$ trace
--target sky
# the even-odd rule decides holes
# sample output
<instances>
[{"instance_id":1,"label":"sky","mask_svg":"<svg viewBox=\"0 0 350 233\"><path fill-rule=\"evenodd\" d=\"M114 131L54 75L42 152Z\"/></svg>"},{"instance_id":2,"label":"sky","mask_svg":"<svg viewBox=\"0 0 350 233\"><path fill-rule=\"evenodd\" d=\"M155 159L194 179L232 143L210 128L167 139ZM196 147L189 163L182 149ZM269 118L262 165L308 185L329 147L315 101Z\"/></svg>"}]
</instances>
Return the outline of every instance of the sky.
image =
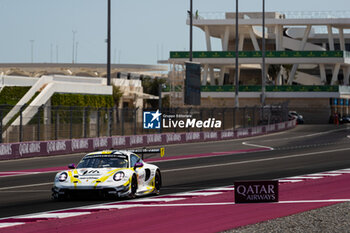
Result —
<instances>
[{"instance_id":1,"label":"sky","mask_svg":"<svg viewBox=\"0 0 350 233\"><path fill-rule=\"evenodd\" d=\"M104 41L107 37L107 0L0 0L0 63L22 63L39 62L48 63L52 62L67 63L75 62L80 63L106 63L107 45ZM186 23L187 10L189 9L190 0L112 0L112 20L111 59L112 63L133 64L157 64L157 60L169 58L169 51L183 51L189 49L189 27ZM265 0L266 11L350 11L350 5L348 0L317 0ZM213 12L232 12L236 10L235 0L193 0L193 9L207 14ZM239 0L239 11L253 12L262 10L262 0ZM194 50L205 50L205 35L201 30L194 28Z\"/></svg>"}]
</instances>

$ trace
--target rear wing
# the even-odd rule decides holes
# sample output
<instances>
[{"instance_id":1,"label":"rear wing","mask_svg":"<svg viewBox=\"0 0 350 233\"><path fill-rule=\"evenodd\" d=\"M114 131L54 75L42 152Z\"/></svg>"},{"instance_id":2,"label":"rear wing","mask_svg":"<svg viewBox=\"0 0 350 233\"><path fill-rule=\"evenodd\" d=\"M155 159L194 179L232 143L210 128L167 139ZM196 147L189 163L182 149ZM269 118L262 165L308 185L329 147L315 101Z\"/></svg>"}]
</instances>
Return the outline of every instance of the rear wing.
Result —
<instances>
[{"instance_id":1,"label":"rear wing","mask_svg":"<svg viewBox=\"0 0 350 233\"><path fill-rule=\"evenodd\" d=\"M135 149L127 150L133 153L141 155L142 159L144 159L144 154L159 153L160 153L160 156L163 157L165 152L165 148L164 147L160 148L155 148L149 149L145 148L139 149Z\"/></svg>"}]
</instances>

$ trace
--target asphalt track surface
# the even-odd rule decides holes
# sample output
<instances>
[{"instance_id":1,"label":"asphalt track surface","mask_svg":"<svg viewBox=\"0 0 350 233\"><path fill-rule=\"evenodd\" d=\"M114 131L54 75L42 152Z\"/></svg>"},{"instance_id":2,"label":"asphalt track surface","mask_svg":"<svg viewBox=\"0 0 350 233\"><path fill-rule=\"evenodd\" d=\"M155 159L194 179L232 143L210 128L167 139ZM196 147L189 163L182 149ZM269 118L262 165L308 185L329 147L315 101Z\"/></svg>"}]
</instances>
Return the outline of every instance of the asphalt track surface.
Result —
<instances>
[{"instance_id":1,"label":"asphalt track surface","mask_svg":"<svg viewBox=\"0 0 350 233\"><path fill-rule=\"evenodd\" d=\"M350 151L349 142L350 129L345 125L340 126L328 125L300 125L294 129L265 136L227 141L164 146L166 150L166 159L185 155L204 154L212 152L224 152L240 150L248 150L256 148L273 148L273 150L247 153L225 153L218 156L168 160L153 162L161 168L163 181L163 187L161 192L163 195L208 188L232 185L234 181L245 180L274 179L341 169L350 168L350 160L349 155ZM8 217L53 210L58 210L107 202L111 200L92 200L56 202L50 200L52 183L56 172L42 172L37 174L31 174L7 176L0 176L0 218ZM63 167L70 163L77 163L84 154L75 154L50 157L35 158L0 162L0 174L11 171L21 171L29 169L40 169L54 167ZM159 155L151 155L150 159Z\"/></svg>"}]
</instances>

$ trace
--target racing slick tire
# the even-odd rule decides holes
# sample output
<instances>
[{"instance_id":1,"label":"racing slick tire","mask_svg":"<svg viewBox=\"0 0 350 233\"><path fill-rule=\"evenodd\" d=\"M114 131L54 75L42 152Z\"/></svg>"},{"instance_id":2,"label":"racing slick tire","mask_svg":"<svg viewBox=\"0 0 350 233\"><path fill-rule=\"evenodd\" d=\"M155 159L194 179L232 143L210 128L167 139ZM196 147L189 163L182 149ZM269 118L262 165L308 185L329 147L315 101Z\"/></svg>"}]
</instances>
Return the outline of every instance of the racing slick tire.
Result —
<instances>
[{"instance_id":1,"label":"racing slick tire","mask_svg":"<svg viewBox=\"0 0 350 233\"><path fill-rule=\"evenodd\" d=\"M131 184L129 185L131 185L130 190L131 191L129 195L129 198L132 199L136 197L136 193L138 185L136 176L134 175L133 175L131 180Z\"/></svg>"},{"instance_id":2,"label":"racing slick tire","mask_svg":"<svg viewBox=\"0 0 350 233\"><path fill-rule=\"evenodd\" d=\"M155 195L159 195L160 194L161 184L161 175L159 170L157 170L155 175L155 179L154 183L155 191L154 190Z\"/></svg>"},{"instance_id":3,"label":"racing slick tire","mask_svg":"<svg viewBox=\"0 0 350 233\"><path fill-rule=\"evenodd\" d=\"M69 195L65 195L59 194L56 192L52 192L51 199L53 201L65 201L70 199L70 196Z\"/></svg>"}]
</instances>

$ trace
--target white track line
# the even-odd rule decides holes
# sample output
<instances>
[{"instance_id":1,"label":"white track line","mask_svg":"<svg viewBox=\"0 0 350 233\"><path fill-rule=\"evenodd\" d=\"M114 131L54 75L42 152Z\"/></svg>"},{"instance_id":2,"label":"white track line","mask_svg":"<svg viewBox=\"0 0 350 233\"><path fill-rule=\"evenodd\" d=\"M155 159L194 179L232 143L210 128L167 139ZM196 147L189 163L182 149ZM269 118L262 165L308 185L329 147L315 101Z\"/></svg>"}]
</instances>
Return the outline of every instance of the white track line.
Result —
<instances>
[{"instance_id":1,"label":"white track line","mask_svg":"<svg viewBox=\"0 0 350 233\"><path fill-rule=\"evenodd\" d=\"M86 209L90 209L92 210L96 209L107 209L105 210L112 209L122 209L135 207L142 206L142 204L117 204L113 205L105 205L93 206Z\"/></svg>"},{"instance_id":2,"label":"white track line","mask_svg":"<svg viewBox=\"0 0 350 233\"><path fill-rule=\"evenodd\" d=\"M350 172L350 171L345 170L342 170L338 171L331 171L326 173L336 173L349 174Z\"/></svg>"},{"instance_id":3,"label":"white track line","mask_svg":"<svg viewBox=\"0 0 350 233\"><path fill-rule=\"evenodd\" d=\"M0 228L12 227L13 226L22 225L26 223L20 222L15 222L13 223L0 223Z\"/></svg>"},{"instance_id":4,"label":"white track line","mask_svg":"<svg viewBox=\"0 0 350 233\"><path fill-rule=\"evenodd\" d=\"M208 196L222 194L222 192L184 192L186 193L171 194L173 196Z\"/></svg>"},{"instance_id":5,"label":"white track line","mask_svg":"<svg viewBox=\"0 0 350 233\"><path fill-rule=\"evenodd\" d=\"M279 201L278 203L284 204L295 203L318 203L322 202L320 203L327 202L349 202L350 200L350 199L327 199L323 200L304 200L288 201Z\"/></svg>"},{"instance_id":6,"label":"white track line","mask_svg":"<svg viewBox=\"0 0 350 233\"><path fill-rule=\"evenodd\" d=\"M313 173L315 174L311 174L307 176L319 176L323 177L328 176L332 176L330 177L342 175L341 173Z\"/></svg>"},{"instance_id":7,"label":"white track line","mask_svg":"<svg viewBox=\"0 0 350 233\"><path fill-rule=\"evenodd\" d=\"M137 199L133 200L130 200L130 203L135 202L168 202L182 200L186 199L184 198L159 198L155 197L157 198L149 198L142 200Z\"/></svg>"},{"instance_id":8,"label":"white track line","mask_svg":"<svg viewBox=\"0 0 350 233\"><path fill-rule=\"evenodd\" d=\"M175 207L194 206L210 206L229 205L236 205L236 203L234 202L221 202L217 203L182 203L172 204L168 203L160 204L156 204L144 205L140 204L130 205L125 205L124 207L128 208L133 207ZM297 203L301 204L306 203L316 203L335 202L349 202L350 200L350 199L327 199L323 200L308 200L282 201L271 203L257 203L258 205L265 204L286 204ZM248 205L252 205L250 202ZM241 205L245 205L243 204L238 204Z\"/></svg>"},{"instance_id":9,"label":"white track line","mask_svg":"<svg viewBox=\"0 0 350 233\"><path fill-rule=\"evenodd\" d=\"M41 218L63 218L79 216L83 215L90 214L90 212L71 212L69 213L47 213L35 214L24 216L20 218L19 219L18 217L19 223L21 219Z\"/></svg>"},{"instance_id":10,"label":"white track line","mask_svg":"<svg viewBox=\"0 0 350 233\"><path fill-rule=\"evenodd\" d=\"M346 127L346 128L335 129L321 132L305 135L299 136L293 136L285 138L271 139L263 140L263 142L276 141L287 140L301 138L316 136L322 135L334 132L341 131L348 129L350 129L350 127ZM350 135L348 136L349 138L350 136Z\"/></svg>"},{"instance_id":11,"label":"white track line","mask_svg":"<svg viewBox=\"0 0 350 233\"><path fill-rule=\"evenodd\" d=\"M274 150L274 148L272 147L259 145L246 142L242 142L243 146L244 145L255 147L262 148L266 148L270 150Z\"/></svg>"},{"instance_id":12,"label":"white track line","mask_svg":"<svg viewBox=\"0 0 350 233\"><path fill-rule=\"evenodd\" d=\"M10 171L6 172L0 172L0 175L15 174L38 174L41 172L23 172L13 171Z\"/></svg>"},{"instance_id":13,"label":"white track line","mask_svg":"<svg viewBox=\"0 0 350 233\"><path fill-rule=\"evenodd\" d=\"M205 191L216 191L220 192L229 191L234 191L234 187L233 186L231 187L225 187L213 188L205 189Z\"/></svg>"},{"instance_id":14,"label":"white track line","mask_svg":"<svg viewBox=\"0 0 350 233\"><path fill-rule=\"evenodd\" d=\"M4 190L0 191L2 193L41 193L51 191L47 189L45 190L14 190L16 191Z\"/></svg>"},{"instance_id":15,"label":"white track line","mask_svg":"<svg viewBox=\"0 0 350 233\"><path fill-rule=\"evenodd\" d=\"M281 183L288 183L286 182L294 183L304 181L302 180L297 180L287 179L283 179L278 181Z\"/></svg>"},{"instance_id":16,"label":"white track line","mask_svg":"<svg viewBox=\"0 0 350 233\"><path fill-rule=\"evenodd\" d=\"M350 148L341 148L343 149L338 149L323 151L306 153L302 154L286 155L288 156L272 157L268 158L251 160L247 161L235 162L218 164L210 165L199 166L189 167L183 168L173 169L162 171L162 173L170 172L174 172L188 170L200 169L216 167L227 166L233 165L246 164L253 163L270 161L287 159L292 158L300 157L304 157L317 154L323 154L335 152L345 151L349 151L350 149Z\"/></svg>"},{"instance_id":17,"label":"white track line","mask_svg":"<svg viewBox=\"0 0 350 233\"><path fill-rule=\"evenodd\" d=\"M314 177L310 176L296 176L292 177L289 178L293 179L322 179L323 177L318 176Z\"/></svg>"},{"instance_id":18,"label":"white track line","mask_svg":"<svg viewBox=\"0 0 350 233\"><path fill-rule=\"evenodd\" d=\"M34 187L38 186L49 185L49 184L53 185L53 182L48 182L50 183L42 183L36 184L26 185L16 186L6 187L0 188L0 191L3 190L13 189L20 188Z\"/></svg>"}]
</instances>

